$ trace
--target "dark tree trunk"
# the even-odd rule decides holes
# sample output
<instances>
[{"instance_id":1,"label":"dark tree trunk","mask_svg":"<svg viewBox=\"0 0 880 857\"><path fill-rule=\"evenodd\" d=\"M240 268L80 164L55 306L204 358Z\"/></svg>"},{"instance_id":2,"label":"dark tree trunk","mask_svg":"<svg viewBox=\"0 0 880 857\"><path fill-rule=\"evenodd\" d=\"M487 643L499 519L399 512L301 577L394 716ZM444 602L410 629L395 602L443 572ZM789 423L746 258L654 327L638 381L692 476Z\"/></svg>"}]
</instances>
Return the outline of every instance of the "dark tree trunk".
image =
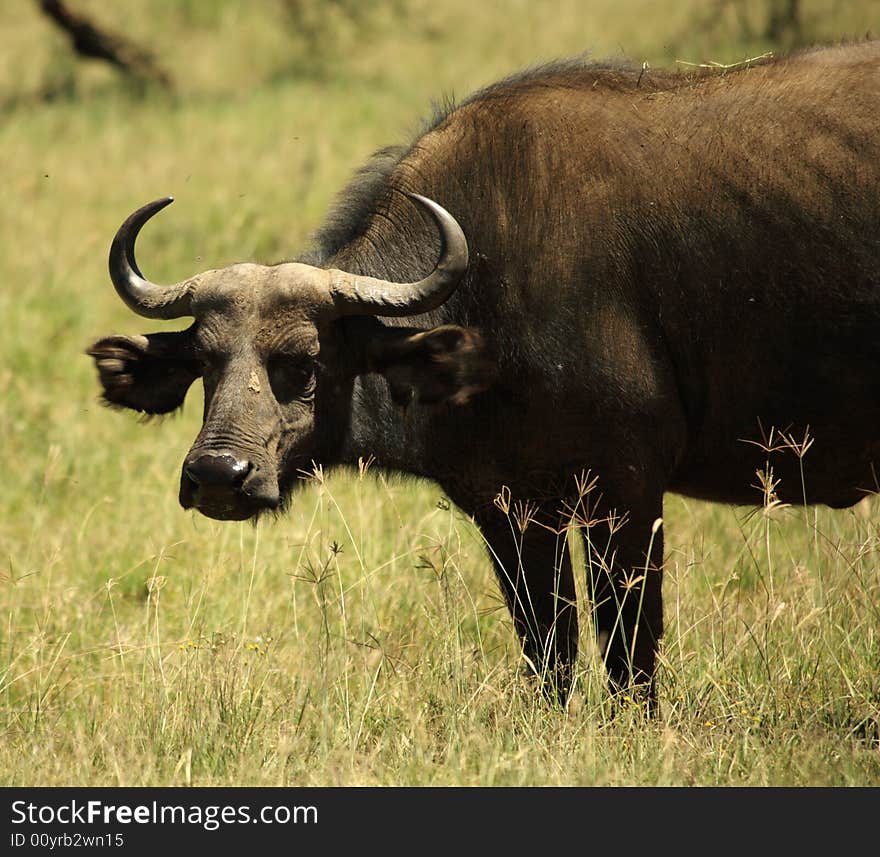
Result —
<instances>
[{"instance_id":1,"label":"dark tree trunk","mask_svg":"<svg viewBox=\"0 0 880 857\"><path fill-rule=\"evenodd\" d=\"M777 40L787 32L797 35L801 33L800 0L770 0L767 23L765 34L768 39Z\"/></svg>"},{"instance_id":2,"label":"dark tree trunk","mask_svg":"<svg viewBox=\"0 0 880 857\"><path fill-rule=\"evenodd\" d=\"M87 18L74 12L61 0L38 0L41 11L67 34L76 53L84 57L100 59L110 63L124 73L142 82L152 81L169 90L173 87L171 78L158 64L150 51L140 47L124 36L104 31Z\"/></svg>"}]
</instances>

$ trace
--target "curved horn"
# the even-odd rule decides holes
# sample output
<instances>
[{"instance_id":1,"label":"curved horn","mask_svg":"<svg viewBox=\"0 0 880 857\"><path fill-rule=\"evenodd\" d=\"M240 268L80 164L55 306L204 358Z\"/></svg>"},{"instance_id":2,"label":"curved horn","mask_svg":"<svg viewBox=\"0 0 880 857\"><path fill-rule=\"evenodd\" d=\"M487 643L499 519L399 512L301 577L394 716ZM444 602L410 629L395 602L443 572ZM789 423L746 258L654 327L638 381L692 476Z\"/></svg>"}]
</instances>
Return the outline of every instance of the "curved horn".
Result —
<instances>
[{"instance_id":1,"label":"curved horn","mask_svg":"<svg viewBox=\"0 0 880 857\"><path fill-rule=\"evenodd\" d=\"M439 204L423 196L407 193L409 197L424 206L432 216L440 232L441 244L440 256L432 273L420 281L411 283L399 283L355 275L336 270L330 271L331 294L336 307L342 314L359 315L402 316L416 315L436 309L446 301L456 288L468 265L468 250L465 235L456 220Z\"/></svg>"},{"instance_id":2,"label":"curved horn","mask_svg":"<svg viewBox=\"0 0 880 857\"><path fill-rule=\"evenodd\" d=\"M111 279L118 294L130 309L139 315L149 318L168 319L179 318L191 314L191 281L167 286L154 284L144 278L137 265L134 253L135 241L143 225L160 210L173 202L173 197L166 197L151 202L138 209L125 220L114 237L109 254L109 270Z\"/></svg>"}]
</instances>

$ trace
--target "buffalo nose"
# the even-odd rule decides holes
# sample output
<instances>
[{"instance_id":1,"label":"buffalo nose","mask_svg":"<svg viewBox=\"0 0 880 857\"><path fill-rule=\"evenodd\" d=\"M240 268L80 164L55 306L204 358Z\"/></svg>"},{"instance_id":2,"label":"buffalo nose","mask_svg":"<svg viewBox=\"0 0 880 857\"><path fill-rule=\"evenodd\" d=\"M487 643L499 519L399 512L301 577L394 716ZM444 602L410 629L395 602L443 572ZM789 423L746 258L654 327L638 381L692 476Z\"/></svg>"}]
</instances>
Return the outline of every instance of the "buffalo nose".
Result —
<instances>
[{"instance_id":1,"label":"buffalo nose","mask_svg":"<svg viewBox=\"0 0 880 857\"><path fill-rule=\"evenodd\" d=\"M219 487L240 486L253 467L250 462L241 460L231 455L222 455L203 455L185 465L185 474L196 484L203 487Z\"/></svg>"}]
</instances>

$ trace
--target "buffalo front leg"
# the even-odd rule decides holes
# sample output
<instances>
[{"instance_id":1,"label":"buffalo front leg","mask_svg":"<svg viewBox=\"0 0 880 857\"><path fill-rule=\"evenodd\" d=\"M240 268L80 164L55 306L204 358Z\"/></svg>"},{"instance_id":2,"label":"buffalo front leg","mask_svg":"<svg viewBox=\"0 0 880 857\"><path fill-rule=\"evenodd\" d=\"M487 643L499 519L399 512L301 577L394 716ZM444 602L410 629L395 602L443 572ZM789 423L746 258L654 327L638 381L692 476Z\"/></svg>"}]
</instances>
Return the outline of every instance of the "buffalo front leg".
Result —
<instances>
[{"instance_id":1,"label":"buffalo front leg","mask_svg":"<svg viewBox=\"0 0 880 857\"><path fill-rule=\"evenodd\" d=\"M536 674L545 693L552 699L564 703L571 689L577 652L578 626L574 579L565 531L558 533L544 527L534 519L514 521L514 517L496 513L476 520L486 540L504 597L530 667Z\"/></svg>"},{"instance_id":2,"label":"buffalo front leg","mask_svg":"<svg viewBox=\"0 0 880 857\"><path fill-rule=\"evenodd\" d=\"M650 713L656 713L655 665L658 646L663 633L662 584L663 539L661 518L662 499L656 505L625 517L610 514L607 519L582 531L586 550L588 591L592 605L597 639L607 671L612 693L631 692L646 703Z\"/></svg>"}]
</instances>

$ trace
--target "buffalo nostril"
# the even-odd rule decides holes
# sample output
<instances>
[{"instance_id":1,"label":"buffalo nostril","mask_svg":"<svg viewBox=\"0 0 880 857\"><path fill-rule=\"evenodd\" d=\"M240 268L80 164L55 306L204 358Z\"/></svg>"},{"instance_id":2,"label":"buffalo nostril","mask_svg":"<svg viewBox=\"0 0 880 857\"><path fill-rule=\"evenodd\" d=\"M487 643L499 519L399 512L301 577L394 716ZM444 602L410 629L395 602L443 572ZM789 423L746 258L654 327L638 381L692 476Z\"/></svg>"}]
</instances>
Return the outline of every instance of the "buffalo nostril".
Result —
<instances>
[{"instance_id":1,"label":"buffalo nostril","mask_svg":"<svg viewBox=\"0 0 880 857\"><path fill-rule=\"evenodd\" d=\"M252 469L252 464L248 461L238 459L231 455L203 455L185 465L184 470L188 478L197 485L204 487L219 487L240 486Z\"/></svg>"}]
</instances>

